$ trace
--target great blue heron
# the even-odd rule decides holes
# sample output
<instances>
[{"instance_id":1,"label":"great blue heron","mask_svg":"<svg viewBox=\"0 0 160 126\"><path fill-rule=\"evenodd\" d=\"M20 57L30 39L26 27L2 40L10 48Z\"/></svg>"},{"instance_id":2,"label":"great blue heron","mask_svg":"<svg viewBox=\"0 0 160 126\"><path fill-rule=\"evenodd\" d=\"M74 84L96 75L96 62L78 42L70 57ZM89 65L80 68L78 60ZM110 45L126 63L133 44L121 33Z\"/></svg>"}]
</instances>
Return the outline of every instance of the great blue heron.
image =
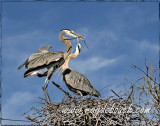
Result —
<instances>
[{"instance_id":1,"label":"great blue heron","mask_svg":"<svg viewBox=\"0 0 160 126\"><path fill-rule=\"evenodd\" d=\"M33 76L39 76L37 77L47 76L46 80L45 81L43 86L42 86L44 91L44 87L47 88L49 81L53 73L61 66L62 66L65 61L65 60L72 52L72 46L69 39L65 37L64 36L64 35L68 35L74 37L84 38L84 37L77 34L73 31L69 29L62 29L59 38L66 46L66 50L65 52L55 51L50 52L48 51L51 47L50 45L46 46L45 46L41 48L36 52L29 57L23 64L18 67L18 70L22 68L24 65L27 70L24 74L24 77ZM45 87L45 83L47 82L47 84Z\"/></svg>"},{"instance_id":2,"label":"great blue heron","mask_svg":"<svg viewBox=\"0 0 160 126\"><path fill-rule=\"evenodd\" d=\"M61 73L63 77L63 80L68 88L74 93L78 95L85 96L89 94L89 95L93 95L94 96L99 97L101 96L99 92L93 88L93 87L90 82L85 76L78 72L70 68L69 68L68 64L70 60L70 59L75 58L79 55L81 48L81 44L80 46L79 42L77 38L77 43L76 50L74 54L70 54L65 61L65 62L60 68Z\"/></svg>"}]
</instances>

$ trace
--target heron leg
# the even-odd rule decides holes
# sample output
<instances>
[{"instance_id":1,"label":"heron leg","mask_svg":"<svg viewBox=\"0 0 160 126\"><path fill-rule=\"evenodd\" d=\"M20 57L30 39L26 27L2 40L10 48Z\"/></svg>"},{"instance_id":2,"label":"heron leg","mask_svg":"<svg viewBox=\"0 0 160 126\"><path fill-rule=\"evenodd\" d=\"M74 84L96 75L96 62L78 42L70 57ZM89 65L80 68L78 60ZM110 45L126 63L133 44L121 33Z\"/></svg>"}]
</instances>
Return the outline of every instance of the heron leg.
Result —
<instances>
[{"instance_id":1,"label":"heron leg","mask_svg":"<svg viewBox=\"0 0 160 126\"><path fill-rule=\"evenodd\" d=\"M52 75L54 71L50 71L52 72L49 72L47 76L47 81L46 79L45 84L47 82L46 86L44 88L45 91L44 92L46 93L45 97L47 95L48 98L50 102L51 102L48 91L48 85Z\"/></svg>"},{"instance_id":2,"label":"heron leg","mask_svg":"<svg viewBox=\"0 0 160 126\"><path fill-rule=\"evenodd\" d=\"M44 85L43 83L42 89L45 90L45 85L48 80L48 76L45 80Z\"/></svg>"},{"instance_id":3,"label":"heron leg","mask_svg":"<svg viewBox=\"0 0 160 126\"><path fill-rule=\"evenodd\" d=\"M48 83L49 83L48 77L46 79L42 87L46 100L49 99L50 102L51 102L50 98L48 93ZM47 83L47 84L46 83ZM45 85L46 84L46 85ZM48 97L48 98L47 98Z\"/></svg>"},{"instance_id":4,"label":"heron leg","mask_svg":"<svg viewBox=\"0 0 160 126\"><path fill-rule=\"evenodd\" d=\"M49 81L48 79L45 89L45 93L46 93L49 100L51 102L48 92L48 85Z\"/></svg>"},{"instance_id":5,"label":"heron leg","mask_svg":"<svg viewBox=\"0 0 160 126\"><path fill-rule=\"evenodd\" d=\"M48 83L48 76L45 80L44 85L43 83L42 89L44 93L46 100L47 98L45 90L46 88L45 85L47 81Z\"/></svg>"}]
</instances>

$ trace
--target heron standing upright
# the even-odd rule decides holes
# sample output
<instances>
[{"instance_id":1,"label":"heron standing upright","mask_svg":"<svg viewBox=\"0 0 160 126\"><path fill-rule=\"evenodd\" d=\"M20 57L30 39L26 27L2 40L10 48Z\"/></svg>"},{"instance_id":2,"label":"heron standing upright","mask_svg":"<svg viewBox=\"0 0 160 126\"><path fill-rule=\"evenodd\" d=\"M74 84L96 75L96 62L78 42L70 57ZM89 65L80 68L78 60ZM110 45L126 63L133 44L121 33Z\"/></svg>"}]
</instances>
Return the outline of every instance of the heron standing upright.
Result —
<instances>
[{"instance_id":1,"label":"heron standing upright","mask_svg":"<svg viewBox=\"0 0 160 126\"><path fill-rule=\"evenodd\" d=\"M68 66L68 64L70 60L70 59L75 58L78 56L81 50L81 46L78 40L78 37L77 39L77 43L76 50L74 54L70 54L65 61L65 62L60 68L61 73L63 77L63 80L68 88L74 93L78 95L84 96L88 95L92 95L98 97L100 97L101 96L99 92L95 89L93 87L90 82L85 76L78 72L72 69Z\"/></svg>"},{"instance_id":2,"label":"heron standing upright","mask_svg":"<svg viewBox=\"0 0 160 126\"><path fill-rule=\"evenodd\" d=\"M69 36L82 38L84 37L77 34L73 31L69 29L62 29L59 36L60 41L64 42L64 43L66 46L66 50L65 52L55 51L50 52L48 51L51 47L50 45L46 46L45 46L41 48L36 52L29 57L23 64L18 67L18 70L22 68L24 65L27 70L24 74L24 77L32 76L39 77L47 76L43 86L42 85L43 90L47 88L49 81L53 73L61 66L62 66L69 54L70 55L72 52L72 46L69 39L63 36L65 35L69 35ZM47 84L45 87L45 83L47 82Z\"/></svg>"}]
</instances>

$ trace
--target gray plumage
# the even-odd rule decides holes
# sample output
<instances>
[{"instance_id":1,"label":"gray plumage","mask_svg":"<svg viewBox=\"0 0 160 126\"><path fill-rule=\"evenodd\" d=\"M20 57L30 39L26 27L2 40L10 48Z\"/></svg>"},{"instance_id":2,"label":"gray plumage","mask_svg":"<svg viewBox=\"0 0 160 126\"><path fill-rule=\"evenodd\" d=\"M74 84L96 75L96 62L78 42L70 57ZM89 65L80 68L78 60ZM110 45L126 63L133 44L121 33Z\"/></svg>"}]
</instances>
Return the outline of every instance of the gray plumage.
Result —
<instances>
[{"instance_id":1,"label":"gray plumage","mask_svg":"<svg viewBox=\"0 0 160 126\"><path fill-rule=\"evenodd\" d=\"M70 59L75 58L78 56L81 50L81 44L80 46L79 42L77 38L77 43L76 50L74 54L70 54L65 61L65 62L61 68L60 69L61 73L63 77L63 80L68 88L74 93L78 95L86 96L87 95L92 95L98 97L100 97L101 96L99 92L93 88L93 87L90 82L85 76L78 72L70 68L69 68L68 64L70 60Z\"/></svg>"},{"instance_id":2,"label":"gray plumage","mask_svg":"<svg viewBox=\"0 0 160 126\"><path fill-rule=\"evenodd\" d=\"M89 95L87 94L92 95L97 97L101 96L99 92L93 88L93 87L90 82L85 76L78 72L70 68L68 68L64 70L62 74L63 75L63 79L67 87L74 93L78 95L79 95L79 91L78 93L79 90L82 94L84 96Z\"/></svg>"},{"instance_id":3,"label":"gray plumage","mask_svg":"<svg viewBox=\"0 0 160 126\"><path fill-rule=\"evenodd\" d=\"M23 64L18 67L18 71L20 69L25 65L25 68L28 69L37 67L45 64L48 65L50 61L55 61L55 59L58 59L63 56L63 52L56 51L52 52L47 51L52 47L49 45L47 46L45 46L41 48L29 57Z\"/></svg>"},{"instance_id":4,"label":"gray plumage","mask_svg":"<svg viewBox=\"0 0 160 126\"><path fill-rule=\"evenodd\" d=\"M47 51L52 47L50 45L46 46L45 46L41 48L32 55L19 67L17 68L20 69L25 65L25 68L28 70L24 73L24 77L26 77L30 75L34 72L39 70L47 68L48 69L50 69L52 66L55 70L58 69L62 64L63 66L64 60L64 52L56 51L51 52ZM46 73L45 75L47 75Z\"/></svg>"},{"instance_id":5,"label":"gray plumage","mask_svg":"<svg viewBox=\"0 0 160 126\"><path fill-rule=\"evenodd\" d=\"M71 30L67 29L62 29L59 38L66 46L66 50L65 52L55 51L51 52L47 51L52 47L50 45L46 46L45 46L41 48L28 58L23 64L18 67L18 70L22 68L24 65L27 70L24 74L24 77L31 76L39 76L37 77L47 76L51 76L53 72L55 72L58 68L62 66L65 61L65 60L72 52L72 46L69 39L63 36L66 35L77 37L81 36L75 33ZM50 75L48 73L48 71L52 71L50 73ZM44 71L44 73L41 72ZM82 35L81 37L83 37Z\"/></svg>"},{"instance_id":6,"label":"gray plumage","mask_svg":"<svg viewBox=\"0 0 160 126\"><path fill-rule=\"evenodd\" d=\"M25 66L27 70L24 74L24 77L31 76L40 77L47 76L45 81L42 87L43 90L46 98L47 100L47 95L50 102L51 101L49 96L48 95L48 90L47 88L50 80L53 73L63 65L66 59L72 52L72 46L69 39L65 37L64 36L64 35L68 35L74 37L83 39L82 38L84 37L75 33L71 30L67 29L62 29L59 38L66 46L66 51L64 52L55 51L51 52L47 51L52 47L50 45L46 46L45 46L41 48L28 58L23 64L18 67L18 70Z\"/></svg>"}]
</instances>

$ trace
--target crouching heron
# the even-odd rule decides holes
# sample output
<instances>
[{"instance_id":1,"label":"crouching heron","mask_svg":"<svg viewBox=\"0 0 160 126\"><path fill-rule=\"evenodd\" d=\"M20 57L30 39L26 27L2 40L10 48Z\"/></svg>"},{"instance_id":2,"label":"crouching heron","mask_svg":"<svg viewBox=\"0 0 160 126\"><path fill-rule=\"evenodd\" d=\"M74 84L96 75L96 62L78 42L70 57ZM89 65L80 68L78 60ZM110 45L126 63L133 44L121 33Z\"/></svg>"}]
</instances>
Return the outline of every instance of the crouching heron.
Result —
<instances>
[{"instance_id":1,"label":"crouching heron","mask_svg":"<svg viewBox=\"0 0 160 126\"><path fill-rule=\"evenodd\" d=\"M92 95L98 97L100 97L101 96L99 92L95 89L93 87L90 82L85 76L78 72L72 69L68 66L68 64L70 60L70 59L75 58L78 56L81 50L81 46L78 40L78 37L77 39L77 43L76 50L74 54L70 54L66 59L65 62L60 68L61 73L63 77L63 80L68 88L74 93L78 95L84 96L88 95Z\"/></svg>"}]
</instances>

